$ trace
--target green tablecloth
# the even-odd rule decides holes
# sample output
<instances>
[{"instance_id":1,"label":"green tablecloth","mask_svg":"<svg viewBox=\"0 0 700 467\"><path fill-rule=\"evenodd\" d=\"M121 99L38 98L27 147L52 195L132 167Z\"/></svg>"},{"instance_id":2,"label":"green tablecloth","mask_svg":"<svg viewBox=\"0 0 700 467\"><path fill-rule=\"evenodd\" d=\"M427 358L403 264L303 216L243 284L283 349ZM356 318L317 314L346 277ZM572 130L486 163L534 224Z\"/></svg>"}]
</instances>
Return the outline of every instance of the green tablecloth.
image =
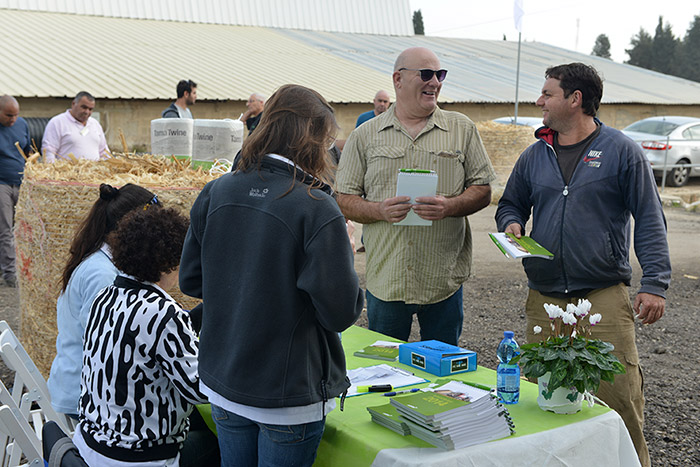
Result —
<instances>
[{"instance_id":1,"label":"green tablecloth","mask_svg":"<svg viewBox=\"0 0 700 467\"><path fill-rule=\"evenodd\" d=\"M433 447L427 443L412 436L401 436L372 422L366 407L386 403L389 399L381 394L368 394L346 398L344 412L338 407L328 415L324 435L320 445L315 466L354 466L371 465L378 452L383 449L417 447ZM518 437L560 427L589 419L611 411L600 405L589 407L584 401L583 408L579 413L571 415L559 415L541 410L537 404L537 385L521 381L520 403L508 406L517 431L513 436ZM387 362L353 356L353 352L373 343L377 340L387 340L385 336L354 325L343 333L342 340L346 355L348 370ZM496 375L495 370L479 367L476 371L454 375L453 379L483 384L495 387ZM389 364L410 370L417 375L433 381L439 377L405 365L389 362ZM425 383L414 387L425 387L429 383ZM494 353L498 343L494 341Z\"/></svg>"}]
</instances>

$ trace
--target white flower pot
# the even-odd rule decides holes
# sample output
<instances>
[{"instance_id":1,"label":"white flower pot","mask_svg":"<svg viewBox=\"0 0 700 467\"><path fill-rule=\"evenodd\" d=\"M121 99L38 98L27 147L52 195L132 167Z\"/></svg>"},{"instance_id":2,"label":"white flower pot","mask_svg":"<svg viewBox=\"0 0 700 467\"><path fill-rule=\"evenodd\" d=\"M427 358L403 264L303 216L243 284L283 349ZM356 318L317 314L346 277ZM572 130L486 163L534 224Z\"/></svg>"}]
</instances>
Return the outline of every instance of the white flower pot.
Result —
<instances>
[{"instance_id":1,"label":"white flower pot","mask_svg":"<svg viewBox=\"0 0 700 467\"><path fill-rule=\"evenodd\" d=\"M538 387L539 391L537 401L540 408L546 411L551 411L558 414L572 414L581 410L583 398L583 394L578 392L575 387L569 389L562 387L557 388L550 399L545 399L542 393L546 392L547 386L551 374L549 372L538 378ZM572 398L575 400L572 403Z\"/></svg>"}]
</instances>

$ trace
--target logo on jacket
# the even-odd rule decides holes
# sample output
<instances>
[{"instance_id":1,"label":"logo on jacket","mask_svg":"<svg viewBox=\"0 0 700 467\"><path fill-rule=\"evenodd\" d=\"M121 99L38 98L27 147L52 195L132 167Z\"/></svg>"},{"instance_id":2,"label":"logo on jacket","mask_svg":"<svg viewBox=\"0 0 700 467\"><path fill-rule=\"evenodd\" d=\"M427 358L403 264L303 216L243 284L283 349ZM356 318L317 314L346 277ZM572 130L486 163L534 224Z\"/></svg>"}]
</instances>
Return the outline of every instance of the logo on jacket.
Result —
<instances>
[{"instance_id":1,"label":"logo on jacket","mask_svg":"<svg viewBox=\"0 0 700 467\"><path fill-rule=\"evenodd\" d=\"M249 192L249 196L252 197L264 198L269 191L269 189L265 188L261 190L257 188L251 188Z\"/></svg>"},{"instance_id":2,"label":"logo on jacket","mask_svg":"<svg viewBox=\"0 0 700 467\"><path fill-rule=\"evenodd\" d=\"M600 167L601 163L600 159L602 155L602 151L594 150L590 150L588 154L583 158L583 162L590 167L596 168Z\"/></svg>"}]
</instances>

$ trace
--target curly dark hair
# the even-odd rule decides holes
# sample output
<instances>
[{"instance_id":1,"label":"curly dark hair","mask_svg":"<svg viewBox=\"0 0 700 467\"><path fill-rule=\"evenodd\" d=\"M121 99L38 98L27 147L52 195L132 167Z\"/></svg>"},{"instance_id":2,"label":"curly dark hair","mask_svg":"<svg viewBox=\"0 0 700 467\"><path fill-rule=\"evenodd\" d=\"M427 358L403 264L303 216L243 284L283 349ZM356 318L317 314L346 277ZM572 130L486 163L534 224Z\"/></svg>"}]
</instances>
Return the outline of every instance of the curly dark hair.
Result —
<instances>
[{"instance_id":1,"label":"curly dark hair","mask_svg":"<svg viewBox=\"0 0 700 467\"><path fill-rule=\"evenodd\" d=\"M115 231L109 236L107 241L112 250L113 262L119 270L134 277L140 281L155 283L161 279L162 274L169 273L178 267L186 233L189 226L189 219L172 208L158 208L148 207L143 209L132 211L121 219Z\"/></svg>"}]
</instances>

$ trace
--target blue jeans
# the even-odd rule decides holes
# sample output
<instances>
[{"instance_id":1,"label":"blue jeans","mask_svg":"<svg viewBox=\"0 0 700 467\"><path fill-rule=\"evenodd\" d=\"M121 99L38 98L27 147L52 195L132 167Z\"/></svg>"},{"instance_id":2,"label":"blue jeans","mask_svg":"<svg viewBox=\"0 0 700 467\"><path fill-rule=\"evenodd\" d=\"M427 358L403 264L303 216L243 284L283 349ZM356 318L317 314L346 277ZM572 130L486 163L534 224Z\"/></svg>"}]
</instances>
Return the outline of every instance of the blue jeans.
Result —
<instances>
[{"instance_id":1,"label":"blue jeans","mask_svg":"<svg viewBox=\"0 0 700 467\"><path fill-rule=\"evenodd\" d=\"M253 467L258 466L262 467L311 466L315 459L317 450L324 430L325 420L298 425L272 425L255 422L235 414L212 404L212 416L216 424L220 449L222 467Z\"/></svg>"},{"instance_id":2,"label":"blue jeans","mask_svg":"<svg viewBox=\"0 0 700 467\"><path fill-rule=\"evenodd\" d=\"M426 305L410 304L400 301L387 302L374 297L367 289L366 294L367 313L369 324L369 329L404 341L408 341L414 314L416 314L420 325L420 332L421 340L437 340L454 345L458 345L458 340L462 330L463 320L463 299L462 286L454 294L443 301Z\"/></svg>"}]
</instances>

